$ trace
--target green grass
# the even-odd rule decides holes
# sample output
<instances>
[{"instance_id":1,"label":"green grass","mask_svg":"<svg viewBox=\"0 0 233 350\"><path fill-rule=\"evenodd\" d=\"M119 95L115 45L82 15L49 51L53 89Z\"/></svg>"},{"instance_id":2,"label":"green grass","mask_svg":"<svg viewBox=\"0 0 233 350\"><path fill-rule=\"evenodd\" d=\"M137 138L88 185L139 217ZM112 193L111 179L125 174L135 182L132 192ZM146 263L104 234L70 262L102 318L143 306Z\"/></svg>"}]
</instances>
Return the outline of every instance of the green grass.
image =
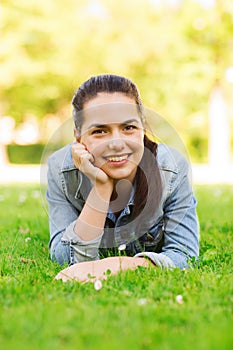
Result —
<instances>
[{"instance_id":1,"label":"green grass","mask_svg":"<svg viewBox=\"0 0 233 350\"><path fill-rule=\"evenodd\" d=\"M221 350L233 348L232 315L233 288L232 277L233 187L228 186L208 187L200 186L196 188L196 194L199 202L198 209L201 231L201 251L199 265L189 270L181 271L177 269L168 272L155 268L146 269L142 268L135 271L125 271L116 276L111 276L104 282L101 290L96 291L91 283L81 284L74 282L63 283L53 279L60 267L50 261L47 247L48 235L47 214L37 186L5 187L0 189L0 305L0 348L4 350L27 349L37 350L57 349L156 349L160 350L175 349L200 349ZM183 297L183 303L179 304L175 299L180 293Z\"/></svg>"}]
</instances>

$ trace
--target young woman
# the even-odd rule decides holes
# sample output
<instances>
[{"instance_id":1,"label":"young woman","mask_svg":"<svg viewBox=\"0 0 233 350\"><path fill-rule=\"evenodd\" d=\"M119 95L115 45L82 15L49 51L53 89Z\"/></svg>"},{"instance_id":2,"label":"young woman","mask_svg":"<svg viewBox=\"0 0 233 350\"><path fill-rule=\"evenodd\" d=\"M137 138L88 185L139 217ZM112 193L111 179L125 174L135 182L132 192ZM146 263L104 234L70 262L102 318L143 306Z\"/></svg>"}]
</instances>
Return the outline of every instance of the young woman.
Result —
<instances>
[{"instance_id":1,"label":"young woman","mask_svg":"<svg viewBox=\"0 0 233 350\"><path fill-rule=\"evenodd\" d=\"M199 249L198 226L196 211L196 202L189 179L189 167L185 158L175 150L163 144L158 144L150 140L146 134L143 107L136 85L127 78L114 75L102 75L91 78L82 84L75 94L72 102L73 110L75 142L64 147L53 154L48 160L48 183L47 198L49 205L50 229L50 246L51 258L62 265L66 262L70 265L75 264L74 275L80 280L85 280L87 273L92 272L100 278L110 266L112 271L116 273L119 269L134 268L139 265L149 266L150 262L157 266L170 268L174 267L185 268L192 257L197 258ZM126 256L119 259L119 250Z\"/></svg>"}]
</instances>

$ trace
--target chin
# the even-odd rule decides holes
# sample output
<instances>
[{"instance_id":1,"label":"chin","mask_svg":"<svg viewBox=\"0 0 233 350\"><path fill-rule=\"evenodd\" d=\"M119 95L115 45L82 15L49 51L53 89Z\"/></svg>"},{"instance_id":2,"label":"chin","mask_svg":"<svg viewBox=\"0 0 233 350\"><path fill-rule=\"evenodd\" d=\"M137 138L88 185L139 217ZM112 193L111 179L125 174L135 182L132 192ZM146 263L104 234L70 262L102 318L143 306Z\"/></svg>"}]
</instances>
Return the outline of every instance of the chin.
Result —
<instances>
[{"instance_id":1,"label":"chin","mask_svg":"<svg viewBox=\"0 0 233 350\"><path fill-rule=\"evenodd\" d=\"M116 172L112 173L110 171L107 175L113 179L114 180L129 179L133 179L135 175L131 174L133 173L127 172L121 171L123 172L114 173Z\"/></svg>"}]
</instances>

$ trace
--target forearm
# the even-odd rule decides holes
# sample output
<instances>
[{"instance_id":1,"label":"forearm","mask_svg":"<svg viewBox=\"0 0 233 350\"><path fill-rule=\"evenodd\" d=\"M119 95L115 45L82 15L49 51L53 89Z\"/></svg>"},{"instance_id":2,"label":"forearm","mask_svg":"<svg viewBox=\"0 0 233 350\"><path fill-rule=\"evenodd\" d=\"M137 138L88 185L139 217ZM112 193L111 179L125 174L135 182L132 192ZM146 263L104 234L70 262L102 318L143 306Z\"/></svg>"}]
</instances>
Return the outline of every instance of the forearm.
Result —
<instances>
[{"instance_id":1,"label":"forearm","mask_svg":"<svg viewBox=\"0 0 233 350\"><path fill-rule=\"evenodd\" d=\"M131 257L124 257L126 256L118 257L110 257L96 261L88 262L84 262L80 264L74 264L74 265L64 269L56 275L55 279L62 279L63 282L74 279L74 280L82 282L94 282L98 280L106 279L108 275L105 271L109 270L111 275L115 275L121 271L128 270L135 270L138 266L142 266L148 268L153 265L147 259ZM92 278L89 277L91 274Z\"/></svg>"},{"instance_id":2,"label":"forearm","mask_svg":"<svg viewBox=\"0 0 233 350\"><path fill-rule=\"evenodd\" d=\"M70 224L66 229L62 239L63 244L69 244L71 257L70 262L71 264L81 262L100 259L98 254L99 246L104 228L107 212L112 191L112 187L105 184L106 185L95 186L93 187L77 220Z\"/></svg>"},{"instance_id":3,"label":"forearm","mask_svg":"<svg viewBox=\"0 0 233 350\"><path fill-rule=\"evenodd\" d=\"M91 241L95 239L101 235L103 231L110 200L112 192L112 184L100 184L102 185L97 185L93 187L79 216L75 223L74 230L75 234L83 241Z\"/></svg>"}]
</instances>

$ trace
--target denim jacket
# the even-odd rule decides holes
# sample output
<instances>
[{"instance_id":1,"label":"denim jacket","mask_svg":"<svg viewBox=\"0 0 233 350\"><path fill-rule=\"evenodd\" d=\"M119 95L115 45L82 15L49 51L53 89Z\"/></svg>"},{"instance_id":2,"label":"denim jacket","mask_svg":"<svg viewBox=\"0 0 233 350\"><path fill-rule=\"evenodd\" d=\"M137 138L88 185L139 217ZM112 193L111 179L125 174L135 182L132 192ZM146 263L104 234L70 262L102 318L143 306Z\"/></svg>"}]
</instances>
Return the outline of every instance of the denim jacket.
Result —
<instances>
[{"instance_id":1,"label":"denim jacket","mask_svg":"<svg viewBox=\"0 0 233 350\"><path fill-rule=\"evenodd\" d=\"M188 267L188 259L197 258L199 253L199 227L196 212L196 200L194 196L190 180L190 170L189 163L179 152L164 144L158 144L157 161L161 176L163 190L159 208L149 223L149 230L141 233L139 238L135 236L135 227L134 222L130 221L130 216L134 202L134 192L133 190L128 203L117 219L109 208L106 219L104 231L101 236L89 242L81 240L74 232L74 226L92 186L90 180L74 166L71 153L71 143L50 156L48 162L48 180L47 199L49 206L50 232L50 243L49 243L51 258L62 265L66 262L70 264L85 261L98 259L108 251L104 245L105 238L111 234L113 242L113 247L124 247L126 255L135 256L145 256L152 260L155 264L161 267L176 267L183 268Z\"/></svg>"}]
</instances>

